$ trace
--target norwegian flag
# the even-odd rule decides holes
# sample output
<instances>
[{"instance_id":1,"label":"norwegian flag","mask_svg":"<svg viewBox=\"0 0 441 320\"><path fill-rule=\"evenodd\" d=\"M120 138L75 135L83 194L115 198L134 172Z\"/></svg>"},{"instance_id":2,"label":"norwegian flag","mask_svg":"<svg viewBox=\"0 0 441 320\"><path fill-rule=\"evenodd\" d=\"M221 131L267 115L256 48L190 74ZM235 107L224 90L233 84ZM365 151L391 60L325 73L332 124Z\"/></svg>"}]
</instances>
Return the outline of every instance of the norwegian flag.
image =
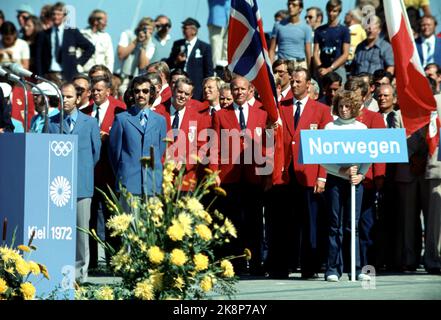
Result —
<instances>
[{"instance_id":1,"label":"norwegian flag","mask_svg":"<svg viewBox=\"0 0 441 320\"><path fill-rule=\"evenodd\" d=\"M436 103L422 67L418 55L416 47L404 4L402 0L384 0L384 8L386 21L395 59L395 71L396 75L398 99L405 128L408 135L410 135L428 124L427 139L430 154L434 153L440 139L439 134L440 122L437 116Z\"/></svg>"},{"instance_id":2,"label":"norwegian flag","mask_svg":"<svg viewBox=\"0 0 441 320\"><path fill-rule=\"evenodd\" d=\"M260 96L265 109L271 122L276 122L279 118L277 102L277 94L266 42L261 17L256 0L232 0L229 24L228 49L228 54L229 70L235 74L245 77L254 85ZM283 129L280 125L275 131L275 142L274 163L272 179L273 184L278 184L282 183L282 174L284 157L283 146Z\"/></svg>"}]
</instances>

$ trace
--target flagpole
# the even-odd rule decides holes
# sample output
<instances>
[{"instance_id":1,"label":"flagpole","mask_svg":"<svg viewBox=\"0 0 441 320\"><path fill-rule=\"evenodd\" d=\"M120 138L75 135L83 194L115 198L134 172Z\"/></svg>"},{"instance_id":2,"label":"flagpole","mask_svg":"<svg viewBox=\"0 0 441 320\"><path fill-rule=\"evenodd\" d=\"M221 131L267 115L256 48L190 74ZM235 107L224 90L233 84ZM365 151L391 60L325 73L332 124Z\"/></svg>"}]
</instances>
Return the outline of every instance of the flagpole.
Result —
<instances>
[{"instance_id":1,"label":"flagpole","mask_svg":"<svg viewBox=\"0 0 441 320\"><path fill-rule=\"evenodd\" d=\"M355 194L356 192L355 185L351 183L351 281L356 281L356 276L355 271L356 267L355 250L356 250L355 245L356 244L355 239L356 232L355 231L355 216L356 199Z\"/></svg>"}]
</instances>

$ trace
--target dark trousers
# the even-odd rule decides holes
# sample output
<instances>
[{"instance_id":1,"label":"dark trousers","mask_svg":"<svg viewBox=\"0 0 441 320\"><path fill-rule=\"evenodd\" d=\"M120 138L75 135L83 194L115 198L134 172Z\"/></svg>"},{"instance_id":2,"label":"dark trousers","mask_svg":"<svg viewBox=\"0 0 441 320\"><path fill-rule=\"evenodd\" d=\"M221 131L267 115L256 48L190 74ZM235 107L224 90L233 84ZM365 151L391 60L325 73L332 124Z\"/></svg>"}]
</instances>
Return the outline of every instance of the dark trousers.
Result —
<instances>
[{"instance_id":1,"label":"dark trousers","mask_svg":"<svg viewBox=\"0 0 441 320\"><path fill-rule=\"evenodd\" d=\"M328 209L329 225L329 243L327 267L325 277L332 275L342 276L343 272L349 272L351 269L351 185L349 181L338 177L327 174L326 193ZM355 236L356 273L357 275L361 272L358 229L363 193L363 187L360 183L356 188L355 227L356 225Z\"/></svg>"},{"instance_id":2,"label":"dark trousers","mask_svg":"<svg viewBox=\"0 0 441 320\"><path fill-rule=\"evenodd\" d=\"M251 251L252 258L249 262L249 270L251 274L257 274L261 273L262 267L263 220L263 191L261 187L256 185L244 183L223 184L222 187L227 193L227 197L219 198L216 202L215 206L223 215L231 220L237 231L237 239L231 238L231 241L218 251L218 255L224 256L227 255L242 255L246 247ZM232 261L235 268L239 274L244 273L247 267L244 259L236 259Z\"/></svg>"},{"instance_id":3,"label":"dark trousers","mask_svg":"<svg viewBox=\"0 0 441 320\"><path fill-rule=\"evenodd\" d=\"M368 265L375 265L374 238L375 227L376 217L376 188L364 188L362 200L362 205L360 214L359 225L360 258L361 267Z\"/></svg>"}]
</instances>

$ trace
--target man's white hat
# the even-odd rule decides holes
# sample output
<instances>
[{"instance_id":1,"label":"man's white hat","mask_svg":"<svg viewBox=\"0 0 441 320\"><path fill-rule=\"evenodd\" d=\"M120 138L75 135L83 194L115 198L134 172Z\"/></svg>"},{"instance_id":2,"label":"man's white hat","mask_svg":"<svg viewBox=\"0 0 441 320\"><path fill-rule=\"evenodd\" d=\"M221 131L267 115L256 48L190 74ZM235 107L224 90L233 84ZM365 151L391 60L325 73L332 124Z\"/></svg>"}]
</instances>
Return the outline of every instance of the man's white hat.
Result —
<instances>
[{"instance_id":1,"label":"man's white hat","mask_svg":"<svg viewBox=\"0 0 441 320\"><path fill-rule=\"evenodd\" d=\"M45 82L44 82L37 84L37 86L42 91L44 95L51 96L57 96L57 92L54 87L49 84ZM32 94L35 95L39 95L42 93L37 88L33 87L32 90Z\"/></svg>"},{"instance_id":2,"label":"man's white hat","mask_svg":"<svg viewBox=\"0 0 441 320\"><path fill-rule=\"evenodd\" d=\"M7 98L10 96L12 89L11 85L8 85L10 84L4 82L0 82L0 88L2 89L4 97Z\"/></svg>"}]
</instances>

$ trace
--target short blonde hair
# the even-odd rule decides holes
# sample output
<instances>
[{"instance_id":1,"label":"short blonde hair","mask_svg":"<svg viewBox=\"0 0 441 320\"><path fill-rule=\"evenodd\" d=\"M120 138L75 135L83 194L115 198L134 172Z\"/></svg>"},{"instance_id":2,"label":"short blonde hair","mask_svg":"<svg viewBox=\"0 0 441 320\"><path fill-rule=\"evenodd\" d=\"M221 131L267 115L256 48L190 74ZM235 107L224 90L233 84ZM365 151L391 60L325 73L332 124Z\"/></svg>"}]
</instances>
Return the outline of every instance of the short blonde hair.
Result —
<instances>
[{"instance_id":1,"label":"short blonde hair","mask_svg":"<svg viewBox=\"0 0 441 320\"><path fill-rule=\"evenodd\" d=\"M340 116L338 110L340 105L344 105L351 109L351 118L355 118L359 115L361 106L362 106L363 102L362 96L361 96L360 92L356 91L343 90L339 90L333 100L332 107L332 115Z\"/></svg>"}]
</instances>

